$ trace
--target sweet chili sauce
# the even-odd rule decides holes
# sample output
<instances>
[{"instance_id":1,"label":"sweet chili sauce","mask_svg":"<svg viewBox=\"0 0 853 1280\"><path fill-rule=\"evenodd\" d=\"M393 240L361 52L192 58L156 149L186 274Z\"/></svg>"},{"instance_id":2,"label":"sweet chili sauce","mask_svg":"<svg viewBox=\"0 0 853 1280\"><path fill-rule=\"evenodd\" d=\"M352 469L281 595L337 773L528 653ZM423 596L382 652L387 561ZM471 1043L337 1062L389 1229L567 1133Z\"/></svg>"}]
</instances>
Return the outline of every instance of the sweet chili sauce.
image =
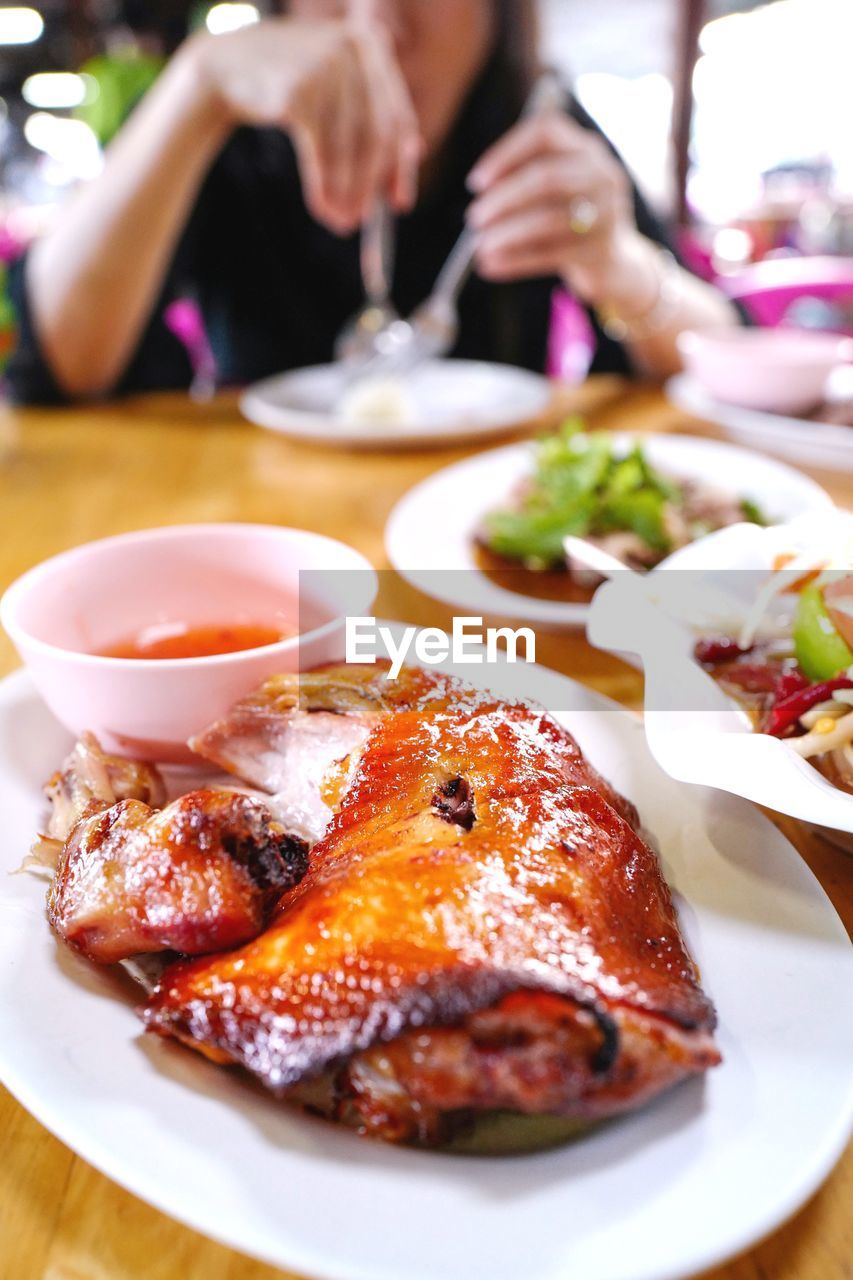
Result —
<instances>
[{"instance_id":1,"label":"sweet chili sauce","mask_svg":"<svg viewBox=\"0 0 853 1280\"><path fill-rule=\"evenodd\" d=\"M130 659L175 659L205 657L243 651L273 644L296 634L295 629L254 623L230 623L194 626L179 624L158 624L144 628L134 636L97 651L100 656Z\"/></svg>"}]
</instances>

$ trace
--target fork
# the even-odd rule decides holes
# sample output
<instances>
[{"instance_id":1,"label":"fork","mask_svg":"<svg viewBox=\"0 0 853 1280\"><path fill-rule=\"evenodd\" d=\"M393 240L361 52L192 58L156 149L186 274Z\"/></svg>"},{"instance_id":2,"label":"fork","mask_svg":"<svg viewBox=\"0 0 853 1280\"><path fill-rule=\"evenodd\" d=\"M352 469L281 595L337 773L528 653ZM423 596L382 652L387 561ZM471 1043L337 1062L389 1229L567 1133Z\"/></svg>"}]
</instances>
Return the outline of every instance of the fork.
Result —
<instances>
[{"instance_id":1,"label":"fork","mask_svg":"<svg viewBox=\"0 0 853 1280\"><path fill-rule=\"evenodd\" d=\"M432 292L415 310L408 321L397 318L375 337L372 352L353 369L353 376L358 378L401 374L428 360L445 355L454 345L459 329L458 302L460 293L472 270L476 248L476 234L467 226L459 236L438 276ZM562 108L564 92L559 76L552 71L546 71L537 79L522 111L523 119Z\"/></svg>"}]
</instances>

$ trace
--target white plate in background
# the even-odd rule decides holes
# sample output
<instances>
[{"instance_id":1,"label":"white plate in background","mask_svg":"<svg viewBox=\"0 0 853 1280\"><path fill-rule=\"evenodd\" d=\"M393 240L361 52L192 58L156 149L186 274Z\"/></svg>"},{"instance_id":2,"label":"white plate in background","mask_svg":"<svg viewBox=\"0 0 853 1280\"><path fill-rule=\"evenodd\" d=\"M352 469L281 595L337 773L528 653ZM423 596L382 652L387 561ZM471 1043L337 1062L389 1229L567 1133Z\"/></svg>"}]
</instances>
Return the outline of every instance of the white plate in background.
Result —
<instances>
[{"instance_id":1,"label":"white plate in background","mask_svg":"<svg viewBox=\"0 0 853 1280\"><path fill-rule=\"evenodd\" d=\"M554 386L543 376L509 365L463 360L443 360L424 363L400 380L412 410L412 420L402 424L348 422L337 409L346 389L341 365L314 366L271 377L248 388L240 399L241 412L251 421L266 428L316 443L339 444L364 448L393 448L448 444L505 433L540 419L554 401Z\"/></svg>"},{"instance_id":2,"label":"white plate in background","mask_svg":"<svg viewBox=\"0 0 853 1280\"><path fill-rule=\"evenodd\" d=\"M796 418L742 407L717 399L692 377L682 373L667 381L665 390L670 401L688 414L719 426L734 440L750 447L764 450L803 465L853 473L853 428L801 418Z\"/></svg>"},{"instance_id":3,"label":"white plate in background","mask_svg":"<svg viewBox=\"0 0 853 1280\"><path fill-rule=\"evenodd\" d=\"M490 668L485 683L504 694L522 692L543 702L573 730L594 764L635 801L661 850L665 872L678 897L683 928L719 1015L723 1065L565 1147L527 1156L478 1158L393 1148L288 1109L235 1072L220 1068L178 1045L144 1034L132 1008L139 996L123 979L76 956L52 937L44 917L44 882L0 873L0 1078L32 1114L89 1163L165 1212L225 1244L300 1274L344 1280L459 1280L486 1274L493 1280L673 1280L716 1265L771 1232L812 1194L844 1148L853 1110L853 1009L844 996L853 981L853 949L828 899L796 851L758 811L737 799L674 783L653 763L639 722L613 704L551 671L502 665ZM40 702L27 676L19 672L0 683L0 802L4 824L0 872L17 868L43 815L41 784L62 759L70 740Z\"/></svg>"},{"instance_id":4,"label":"white plate in background","mask_svg":"<svg viewBox=\"0 0 853 1280\"><path fill-rule=\"evenodd\" d=\"M507 502L518 485L533 471L533 442L524 442L481 453L442 469L408 491L391 512L385 531L386 552L393 567L412 585L424 593L470 615L520 619L555 629L584 626L589 610L588 603L566 603L520 594L495 584L478 566L475 553L475 536L488 512ZM755 502L772 522L784 522L807 511L831 509L831 499L815 481L777 460L715 440L679 435L615 433L615 444L627 448L634 438L641 441L652 466L676 478L696 480ZM524 581L524 569L518 566L519 583Z\"/></svg>"}]
</instances>

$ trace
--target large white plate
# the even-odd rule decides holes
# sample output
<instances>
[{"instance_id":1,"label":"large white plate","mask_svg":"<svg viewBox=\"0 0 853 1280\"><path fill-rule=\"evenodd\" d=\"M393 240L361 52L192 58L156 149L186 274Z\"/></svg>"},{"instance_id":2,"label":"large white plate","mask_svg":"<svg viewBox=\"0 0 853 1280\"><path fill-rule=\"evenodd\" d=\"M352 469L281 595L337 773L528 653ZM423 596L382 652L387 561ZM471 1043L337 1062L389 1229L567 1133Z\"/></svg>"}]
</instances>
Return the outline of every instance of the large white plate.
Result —
<instances>
[{"instance_id":1,"label":"large white plate","mask_svg":"<svg viewBox=\"0 0 853 1280\"><path fill-rule=\"evenodd\" d=\"M249 387L240 400L240 407L245 416L260 426L318 443L374 448L443 445L507 432L539 418L553 401L553 388L545 377L517 367L474 361L446 360L429 362L412 371L405 379L406 394L415 410L414 421L404 425L347 423L335 410L345 389L340 365L313 366L272 377Z\"/></svg>"},{"instance_id":2,"label":"large white plate","mask_svg":"<svg viewBox=\"0 0 853 1280\"><path fill-rule=\"evenodd\" d=\"M486 514L506 500L532 469L532 443L525 442L487 451L438 471L405 494L392 511L385 529L386 550L392 566L418 590L473 615L519 619L553 628L584 626L589 610L587 603L564 603L524 595L499 586L479 569L475 555L475 536ZM703 438L666 434L635 436L618 432L614 438L622 446L633 438L640 439L653 466L677 477L695 479L756 502L772 523L786 521L807 511L831 508L831 499L816 482L782 463L738 447Z\"/></svg>"},{"instance_id":3,"label":"large white plate","mask_svg":"<svg viewBox=\"0 0 853 1280\"><path fill-rule=\"evenodd\" d=\"M637 802L663 853L666 874L679 896L683 926L719 1014L723 1066L569 1146L526 1157L474 1158L396 1149L364 1140L291 1111L234 1074L205 1062L190 1051L141 1034L132 991L118 978L75 957L53 939L43 918L43 884L27 876L0 876L0 1077L34 1115L85 1159L152 1204L216 1239L282 1267L337 1280L457 1280L488 1274L491 1280L672 1280L711 1266L770 1232L812 1193L844 1148L853 1108L853 1012L845 995L853 978L850 942L823 892L790 844L757 811L741 801L674 784L653 764L639 722L576 684L539 667L525 670L523 690L559 710L598 766ZM3 814L2 869L16 868L42 813L40 786L70 744L22 674L0 683L0 810ZM518 668L489 668L488 685L518 689Z\"/></svg>"},{"instance_id":4,"label":"large white plate","mask_svg":"<svg viewBox=\"0 0 853 1280\"><path fill-rule=\"evenodd\" d=\"M667 382L665 390L671 402L693 416L704 419L720 427L735 440L751 447L764 450L805 465L853 473L853 428L745 408L716 399L688 374L679 374Z\"/></svg>"}]
</instances>

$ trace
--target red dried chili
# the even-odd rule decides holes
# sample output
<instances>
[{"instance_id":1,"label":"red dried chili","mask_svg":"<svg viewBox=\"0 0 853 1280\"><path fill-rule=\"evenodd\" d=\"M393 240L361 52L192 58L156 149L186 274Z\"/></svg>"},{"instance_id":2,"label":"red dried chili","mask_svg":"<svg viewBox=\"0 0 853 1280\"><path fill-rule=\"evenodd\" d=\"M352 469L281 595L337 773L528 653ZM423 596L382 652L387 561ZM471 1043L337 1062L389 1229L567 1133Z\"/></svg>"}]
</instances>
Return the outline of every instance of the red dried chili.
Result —
<instances>
[{"instance_id":1,"label":"red dried chili","mask_svg":"<svg viewBox=\"0 0 853 1280\"><path fill-rule=\"evenodd\" d=\"M697 641L694 650L694 656L697 661L710 665L716 665L721 663L736 660L739 656L751 652L751 647L741 648L735 639L723 636L703 638Z\"/></svg>"},{"instance_id":2,"label":"red dried chili","mask_svg":"<svg viewBox=\"0 0 853 1280\"><path fill-rule=\"evenodd\" d=\"M821 702L831 699L833 693L840 689L853 689L853 680L845 676L814 684L799 690L775 702L767 716L763 731L774 736L781 736L799 720L801 716Z\"/></svg>"}]
</instances>

